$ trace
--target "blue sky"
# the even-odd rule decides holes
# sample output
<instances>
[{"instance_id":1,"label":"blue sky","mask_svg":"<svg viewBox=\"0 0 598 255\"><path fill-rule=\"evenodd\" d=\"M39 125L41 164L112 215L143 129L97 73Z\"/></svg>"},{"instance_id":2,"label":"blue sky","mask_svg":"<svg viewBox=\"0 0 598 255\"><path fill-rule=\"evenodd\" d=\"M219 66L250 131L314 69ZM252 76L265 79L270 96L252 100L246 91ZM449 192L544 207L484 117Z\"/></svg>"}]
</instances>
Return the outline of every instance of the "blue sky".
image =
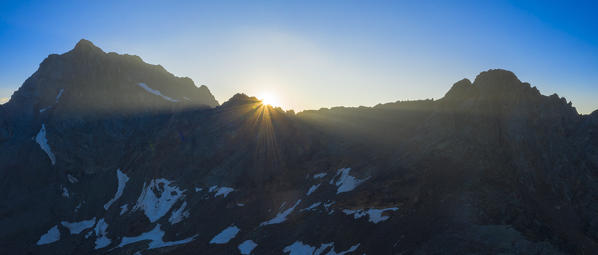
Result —
<instances>
[{"instance_id":1,"label":"blue sky","mask_svg":"<svg viewBox=\"0 0 598 255\"><path fill-rule=\"evenodd\" d=\"M598 3L566 1L339 1L96 1L1 1L0 8L0 97L8 97L29 77L48 54L65 52L71 49L79 39L86 38L105 50L140 55L146 62L162 65L177 76L189 76L199 85L206 84L221 103L239 91L258 96L264 93L276 94L283 108L300 110L336 106L371 106L378 103L411 99L441 98L453 83L463 78L473 79L477 73L494 67L512 70L520 79L538 87L543 94L557 93L571 101L581 114L598 109L598 30Z\"/></svg>"}]
</instances>

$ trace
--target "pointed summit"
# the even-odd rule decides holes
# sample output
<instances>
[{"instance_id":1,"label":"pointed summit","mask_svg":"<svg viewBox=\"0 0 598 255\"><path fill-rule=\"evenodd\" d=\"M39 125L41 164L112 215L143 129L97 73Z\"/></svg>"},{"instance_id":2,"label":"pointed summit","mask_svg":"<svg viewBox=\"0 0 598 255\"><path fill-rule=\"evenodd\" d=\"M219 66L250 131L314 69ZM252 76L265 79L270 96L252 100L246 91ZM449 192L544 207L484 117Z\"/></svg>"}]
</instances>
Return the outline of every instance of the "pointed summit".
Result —
<instances>
[{"instance_id":1,"label":"pointed summit","mask_svg":"<svg viewBox=\"0 0 598 255\"><path fill-rule=\"evenodd\" d=\"M75 46L71 52L83 52L81 53L88 52L97 52L104 53L104 51L98 47L94 45L91 41L85 39L81 39Z\"/></svg>"}]
</instances>

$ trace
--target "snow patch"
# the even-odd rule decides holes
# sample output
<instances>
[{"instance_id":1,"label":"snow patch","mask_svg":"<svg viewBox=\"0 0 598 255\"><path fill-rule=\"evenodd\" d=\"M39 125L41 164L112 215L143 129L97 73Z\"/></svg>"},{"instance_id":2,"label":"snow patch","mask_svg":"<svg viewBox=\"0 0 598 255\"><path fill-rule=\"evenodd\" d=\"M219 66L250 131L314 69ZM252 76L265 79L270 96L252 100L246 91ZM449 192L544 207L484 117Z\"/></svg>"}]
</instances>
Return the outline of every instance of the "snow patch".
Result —
<instances>
[{"instance_id":1,"label":"snow patch","mask_svg":"<svg viewBox=\"0 0 598 255\"><path fill-rule=\"evenodd\" d=\"M322 178L326 176L328 174L326 173L320 173L316 174L312 177L315 179Z\"/></svg>"},{"instance_id":2,"label":"snow patch","mask_svg":"<svg viewBox=\"0 0 598 255\"><path fill-rule=\"evenodd\" d=\"M240 230L239 228L233 225L228 227L221 232L213 238L210 242L210 244L226 244L236 236Z\"/></svg>"},{"instance_id":3,"label":"snow patch","mask_svg":"<svg viewBox=\"0 0 598 255\"><path fill-rule=\"evenodd\" d=\"M128 210L128 204L125 204L120 207L121 209L119 216L120 214L121 216L127 212Z\"/></svg>"},{"instance_id":4,"label":"snow patch","mask_svg":"<svg viewBox=\"0 0 598 255\"><path fill-rule=\"evenodd\" d=\"M301 201L302 200L298 200L292 207L282 212L280 212L272 219L267 221L260 224L260 226L263 226L268 225L281 223L285 221L287 216L290 214Z\"/></svg>"},{"instance_id":5,"label":"snow patch","mask_svg":"<svg viewBox=\"0 0 598 255\"><path fill-rule=\"evenodd\" d=\"M357 210L352 210L346 209L342 211L347 215L353 215L355 219L357 219L363 217L367 215L369 219L369 221L376 224L382 221L388 220L391 216L383 216L382 214L387 211L396 211L399 209L395 207L391 208L379 209L371 209L363 210L365 209Z\"/></svg>"},{"instance_id":6,"label":"snow patch","mask_svg":"<svg viewBox=\"0 0 598 255\"><path fill-rule=\"evenodd\" d=\"M332 241L331 243L327 243L323 244L313 252L315 253L313 254L317 255L321 254L327 250L328 250L328 248L332 247L332 248L329 253L331 252L335 252L333 250L334 244Z\"/></svg>"},{"instance_id":7,"label":"snow patch","mask_svg":"<svg viewBox=\"0 0 598 255\"><path fill-rule=\"evenodd\" d=\"M332 205L335 204L335 201L330 201L329 199L329 202L324 204L323 205L328 213L328 215L330 215L334 213L334 210L329 210Z\"/></svg>"},{"instance_id":8,"label":"snow patch","mask_svg":"<svg viewBox=\"0 0 598 255\"><path fill-rule=\"evenodd\" d=\"M169 221L171 224L175 224L180 222L186 218L190 216L190 214L189 212L185 210L187 204L186 201L178 208L179 209L173 211L169 219Z\"/></svg>"},{"instance_id":9,"label":"snow patch","mask_svg":"<svg viewBox=\"0 0 598 255\"><path fill-rule=\"evenodd\" d=\"M178 199L182 197L184 191L173 185L166 179L157 179L150 181L149 185L144 184L142 192L136 204L133 209L134 210L142 209L152 224L166 214Z\"/></svg>"},{"instance_id":10,"label":"snow patch","mask_svg":"<svg viewBox=\"0 0 598 255\"><path fill-rule=\"evenodd\" d=\"M46 133L45 124L42 124L42 127L36 136L36 141L39 145L42 150L47 154L51 161L52 165L55 165L56 159L54 154L53 154L51 149L49 145L48 146L48 141L46 137Z\"/></svg>"},{"instance_id":11,"label":"snow patch","mask_svg":"<svg viewBox=\"0 0 598 255\"><path fill-rule=\"evenodd\" d=\"M215 195L215 197L220 196L222 196L226 198L226 196L230 193L234 191L234 189L229 187L220 187L217 191Z\"/></svg>"},{"instance_id":12,"label":"snow patch","mask_svg":"<svg viewBox=\"0 0 598 255\"><path fill-rule=\"evenodd\" d=\"M156 224L155 228L148 232L142 233L141 235L134 237L123 237L121 242L118 247L122 247L129 244L134 243L141 241L149 240L150 241L148 249L152 249L171 246L183 244L190 242L194 239L197 235L181 240L177 241L169 241L165 242L163 239L164 231L160 229L160 224Z\"/></svg>"},{"instance_id":13,"label":"snow patch","mask_svg":"<svg viewBox=\"0 0 598 255\"><path fill-rule=\"evenodd\" d=\"M149 87L144 83L138 83L138 87L139 86L143 88L148 92L153 94L159 96L168 101L174 102L178 102L178 100L176 100L167 96L164 95L158 90L153 89Z\"/></svg>"},{"instance_id":14,"label":"snow patch","mask_svg":"<svg viewBox=\"0 0 598 255\"><path fill-rule=\"evenodd\" d=\"M351 246L348 250L337 253L334 250L334 245L333 248L325 255L344 255L348 253L353 252L360 246L359 242L358 244Z\"/></svg>"},{"instance_id":15,"label":"snow patch","mask_svg":"<svg viewBox=\"0 0 598 255\"><path fill-rule=\"evenodd\" d=\"M105 210L109 210L107 209L117 200L122 196L125 186L126 182L128 182L129 178L126 174L124 174L120 169L116 169L118 182L117 190L114 197L104 205Z\"/></svg>"},{"instance_id":16,"label":"snow patch","mask_svg":"<svg viewBox=\"0 0 598 255\"><path fill-rule=\"evenodd\" d=\"M78 179L70 174L67 174L67 178L70 183L77 183L78 181Z\"/></svg>"},{"instance_id":17,"label":"snow patch","mask_svg":"<svg viewBox=\"0 0 598 255\"><path fill-rule=\"evenodd\" d=\"M345 192L351 191L354 189L363 182L370 178L369 177L361 180L349 175L351 168L342 168L337 171L337 173L334 178L331 179L330 184L332 184L335 178L340 175L335 184L338 188L337 189L337 194Z\"/></svg>"},{"instance_id":18,"label":"snow patch","mask_svg":"<svg viewBox=\"0 0 598 255\"><path fill-rule=\"evenodd\" d=\"M108 225L102 217L97 223L94 230L96 236L95 245L95 250L103 248L107 246L111 243L111 241L107 236L107 231Z\"/></svg>"},{"instance_id":19,"label":"snow patch","mask_svg":"<svg viewBox=\"0 0 598 255\"><path fill-rule=\"evenodd\" d=\"M321 205L323 203L319 202L317 202L313 204L306 208L299 210L301 211L312 210L317 207Z\"/></svg>"},{"instance_id":20,"label":"snow patch","mask_svg":"<svg viewBox=\"0 0 598 255\"><path fill-rule=\"evenodd\" d=\"M321 184L319 184L311 186L306 194L308 195L306 196L308 196L314 192L320 185Z\"/></svg>"},{"instance_id":21,"label":"snow patch","mask_svg":"<svg viewBox=\"0 0 598 255\"><path fill-rule=\"evenodd\" d=\"M60 240L60 232L57 225L48 230L48 232L41 236L37 243L37 245L43 245L55 242L59 240Z\"/></svg>"},{"instance_id":22,"label":"snow patch","mask_svg":"<svg viewBox=\"0 0 598 255\"><path fill-rule=\"evenodd\" d=\"M237 247L242 255L249 255L254 248L257 247L257 245L254 241L250 240L247 240L243 242Z\"/></svg>"},{"instance_id":23,"label":"snow patch","mask_svg":"<svg viewBox=\"0 0 598 255\"><path fill-rule=\"evenodd\" d=\"M53 107L56 103L58 103L60 98L62 95L64 91L64 89L61 89L57 95L55 99L55 103L51 105L46 107L39 110L40 113L42 113Z\"/></svg>"},{"instance_id":24,"label":"snow patch","mask_svg":"<svg viewBox=\"0 0 598 255\"><path fill-rule=\"evenodd\" d=\"M68 189L65 187L63 187L63 189L62 196L66 198L69 198L70 196Z\"/></svg>"},{"instance_id":25,"label":"snow patch","mask_svg":"<svg viewBox=\"0 0 598 255\"><path fill-rule=\"evenodd\" d=\"M85 230L86 230L93 227L96 221L95 217L91 219L78 222L72 222L62 221L61 224L69 230L71 234L78 234Z\"/></svg>"},{"instance_id":26,"label":"snow patch","mask_svg":"<svg viewBox=\"0 0 598 255\"><path fill-rule=\"evenodd\" d=\"M61 89L57 95L55 99L55 101L57 104L64 91L64 88L61 88Z\"/></svg>"},{"instance_id":27,"label":"snow patch","mask_svg":"<svg viewBox=\"0 0 598 255\"><path fill-rule=\"evenodd\" d=\"M314 252L316 248L312 246L307 245L300 241L296 241L296 242L290 245L285 247L282 252L289 253L289 255L299 255L314 254Z\"/></svg>"},{"instance_id":28,"label":"snow patch","mask_svg":"<svg viewBox=\"0 0 598 255\"><path fill-rule=\"evenodd\" d=\"M282 252L288 253L291 255L309 255L311 254L316 255L320 255L327 251L326 255L344 255L351 252L354 252L360 245L359 243L350 247L348 250L339 252L339 253L335 252L334 246L333 242L320 245L320 247L316 249L316 247L305 244L300 241L296 241L296 242L284 248Z\"/></svg>"},{"instance_id":29,"label":"snow patch","mask_svg":"<svg viewBox=\"0 0 598 255\"><path fill-rule=\"evenodd\" d=\"M203 190L202 188L195 187L195 192L199 192Z\"/></svg>"}]
</instances>

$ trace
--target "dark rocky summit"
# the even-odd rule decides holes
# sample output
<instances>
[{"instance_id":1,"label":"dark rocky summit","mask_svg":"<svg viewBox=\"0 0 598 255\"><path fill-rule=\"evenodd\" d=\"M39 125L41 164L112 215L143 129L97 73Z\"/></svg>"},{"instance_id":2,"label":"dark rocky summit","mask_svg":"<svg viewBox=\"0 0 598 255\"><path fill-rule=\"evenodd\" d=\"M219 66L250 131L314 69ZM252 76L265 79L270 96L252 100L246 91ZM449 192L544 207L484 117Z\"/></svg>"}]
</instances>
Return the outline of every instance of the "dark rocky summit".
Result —
<instances>
[{"instance_id":1,"label":"dark rocky summit","mask_svg":"<svg viewBox=\"0 0 598 255\"><path fill-rule=\"evenodd\" d=\"M545 96L507 70L489 70L478 75L473 83L466 79L456 82L442 99L381 104L374 107L320 109L296 114L261 104L256 98L239 93L220 106L205 86L197 88L189 78L177 78L159 66L145 64L139 57L105 52L83 39L73 50L61 55L50 55L0 110L0 254L435 254L591 254L598 250L598 114L580 115L563 97Z\"/></svg>"}]
</instances>

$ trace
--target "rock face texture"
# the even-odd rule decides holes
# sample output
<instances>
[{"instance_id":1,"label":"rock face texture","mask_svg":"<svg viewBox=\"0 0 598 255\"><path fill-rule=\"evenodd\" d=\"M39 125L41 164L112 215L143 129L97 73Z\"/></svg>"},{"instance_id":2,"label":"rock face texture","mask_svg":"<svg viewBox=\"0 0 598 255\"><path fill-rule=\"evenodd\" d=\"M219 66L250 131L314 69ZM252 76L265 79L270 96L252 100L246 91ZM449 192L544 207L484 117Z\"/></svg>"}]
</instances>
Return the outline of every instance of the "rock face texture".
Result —
<instances>
[{"instance_id":1,"label":"rock face texture","mask_svg":"<svg viewBox=\"0 0 598 255\"><path fill-rule=\"evenodd\" d=\"M50 55L0 110L0 254L11 254L443 254L590 254L598 250L598 112L580 116L570 103L556 95L545 96L507 70L490 70L479 74L473 82L466 79L455 83L442 99L389 103L370 107L321 109L296 114L261 104L256 98L239 93L220 106L205 86L197 88L189 78L177 78L159 66L145 64L139 57L105 52L83 39L73 50L61 55Z\"/></svg>"}]
</instances>

